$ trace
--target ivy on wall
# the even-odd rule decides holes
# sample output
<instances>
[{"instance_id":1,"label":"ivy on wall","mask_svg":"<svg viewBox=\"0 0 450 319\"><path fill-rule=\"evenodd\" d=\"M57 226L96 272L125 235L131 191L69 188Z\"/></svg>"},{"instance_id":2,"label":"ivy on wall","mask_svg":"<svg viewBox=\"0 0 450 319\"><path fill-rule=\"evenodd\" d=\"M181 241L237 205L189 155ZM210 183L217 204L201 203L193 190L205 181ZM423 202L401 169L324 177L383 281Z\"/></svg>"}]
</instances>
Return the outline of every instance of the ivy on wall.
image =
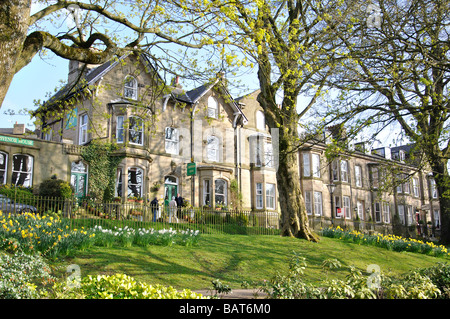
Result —
<instances>
[{"instance_id":1,"label":"ivy on wall","mask_svg":"<svg viewBox=\"0 0 450 319\"><path fill-rule=\"evenodd\" d=\"M118 156L113 153L118 149L117 145L97 140L96 139L82 149L81 155L85 161L89 164L89 196L100 201L108 201L112 200L114 196L114 192L116 173L119 163L123 160L124 156Z\"/></svg>"}]
</instances>

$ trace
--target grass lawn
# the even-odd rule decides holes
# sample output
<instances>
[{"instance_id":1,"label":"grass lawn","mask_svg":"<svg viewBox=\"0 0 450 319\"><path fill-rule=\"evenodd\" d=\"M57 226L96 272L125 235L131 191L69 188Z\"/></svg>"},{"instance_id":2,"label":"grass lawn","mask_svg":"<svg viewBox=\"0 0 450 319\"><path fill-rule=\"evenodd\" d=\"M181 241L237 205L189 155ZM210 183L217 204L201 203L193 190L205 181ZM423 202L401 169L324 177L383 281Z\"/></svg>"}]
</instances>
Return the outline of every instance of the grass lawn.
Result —
<instances>
[{"instance_id":1,"label":"grass lawn","mask_svg":"<svg viewBox=\"0 0 450 319\"><path fill-rule=\"evenodd\" d=\"M287 270L287 261L293 251L301 252L306 259L307 265L305 276L306 281L315 283L326 279L320 264L327 258L337 258L343 267L328 274L329 278L343 279L348 273L348 266L353 265L364 271L370 263L379 265L382 272L391 275L403 273L416 268L433 266L438 262L448 262L449 258L438 258L416 253L388 251L384 249L344 242L340 240L323 237L318 244L299 239L275 236L223 235L202 235L198 245L193 247L175 246L151 246L147 248L137 247L126 248L117 246L111 248L97 247L78 253L73 257L60 258L55 264L63 269L70 264L76 264L80 266L82 276L103 274L124 273L133 277L137 280L149 283L159 283L177 288L204 289L212 287L211 281L217 279L234 289L238 289L243 281L269 279L279 271L283 272Z\"/></svg>"}]
</instances>

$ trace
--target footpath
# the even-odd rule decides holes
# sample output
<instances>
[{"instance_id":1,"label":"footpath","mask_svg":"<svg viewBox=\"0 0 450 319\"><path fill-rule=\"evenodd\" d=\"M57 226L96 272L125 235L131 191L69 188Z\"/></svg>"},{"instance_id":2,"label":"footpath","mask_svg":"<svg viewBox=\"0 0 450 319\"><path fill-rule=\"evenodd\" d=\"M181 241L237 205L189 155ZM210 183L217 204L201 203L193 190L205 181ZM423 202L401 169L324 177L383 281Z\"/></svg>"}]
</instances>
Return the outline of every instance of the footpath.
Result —
<instances>
[{"instance_id":1,"label":"footpath","mask_svg":"<svg viewBox=\"0 0 450 319\"><path fill-rule=\"evenodd\" d=\"M253 289L233 289L230 293L226 294L220 294L218 295L219 299L265 299L267 296L267 294ZM202 294L203 296L207 296L211 297L215 294L214 290L195 290L194 292Z\"/></svg>"}]
</instances>

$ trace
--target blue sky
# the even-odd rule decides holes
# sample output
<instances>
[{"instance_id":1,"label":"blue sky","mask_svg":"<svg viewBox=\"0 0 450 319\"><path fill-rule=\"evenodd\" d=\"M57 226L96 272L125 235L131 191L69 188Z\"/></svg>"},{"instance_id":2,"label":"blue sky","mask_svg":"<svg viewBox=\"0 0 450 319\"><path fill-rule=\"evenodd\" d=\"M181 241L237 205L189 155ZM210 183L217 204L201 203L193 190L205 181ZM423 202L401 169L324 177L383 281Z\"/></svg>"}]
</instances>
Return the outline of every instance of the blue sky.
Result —
<instances>
[{"instance_id":1,"label":"blue sky","mask_svg":"<svg viewBox=\"0 0 450 319\"><path fill-rule=\"evenodd\" d=\"M13 80L0 110L0 127L3 128L13 127L15 122L25 124L28 129L34 129L29 115L22 115L12 116L3 113L10 109L17 113L24 109L35 110L34 101L38 99L46 100L46 93L51 92L60 84L60 80L66 80L68 71L68 61L49 53L45 60L36 55L30 64L26 66L16 74Z\"/></svg>"}]
</instances>

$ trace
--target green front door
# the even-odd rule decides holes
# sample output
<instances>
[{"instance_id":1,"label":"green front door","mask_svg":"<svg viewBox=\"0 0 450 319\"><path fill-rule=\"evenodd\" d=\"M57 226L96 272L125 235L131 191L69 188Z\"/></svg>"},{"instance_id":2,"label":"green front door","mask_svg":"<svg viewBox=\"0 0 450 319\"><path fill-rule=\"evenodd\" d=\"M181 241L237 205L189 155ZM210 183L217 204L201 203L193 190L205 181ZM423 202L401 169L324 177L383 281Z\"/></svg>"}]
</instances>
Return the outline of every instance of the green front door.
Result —
<instances>
[{"instance_id":1,"label":"green front door","mask_svg":"<svg viewBox=\"0 0 450 319\"><path fill-rule=\"evenodd\" d=\"M81 198L85 196L86 196L87 188L87 174L85 173L76 173L72 172L71 177L71 183L74 187L75 191L75 195L77 198Z\"/></svg>"},{"instance_id":2,"label":"green front door","mask_svg":"<svg viewBox=\"0 0 450 319\"><path fill-rule=\"evenodd\" d=\"M172 199L172 197L176 197L177 195L177 185L167 184L165 184L165 190L164 205L167 207Z\"/></svg>"}]
</instances>

